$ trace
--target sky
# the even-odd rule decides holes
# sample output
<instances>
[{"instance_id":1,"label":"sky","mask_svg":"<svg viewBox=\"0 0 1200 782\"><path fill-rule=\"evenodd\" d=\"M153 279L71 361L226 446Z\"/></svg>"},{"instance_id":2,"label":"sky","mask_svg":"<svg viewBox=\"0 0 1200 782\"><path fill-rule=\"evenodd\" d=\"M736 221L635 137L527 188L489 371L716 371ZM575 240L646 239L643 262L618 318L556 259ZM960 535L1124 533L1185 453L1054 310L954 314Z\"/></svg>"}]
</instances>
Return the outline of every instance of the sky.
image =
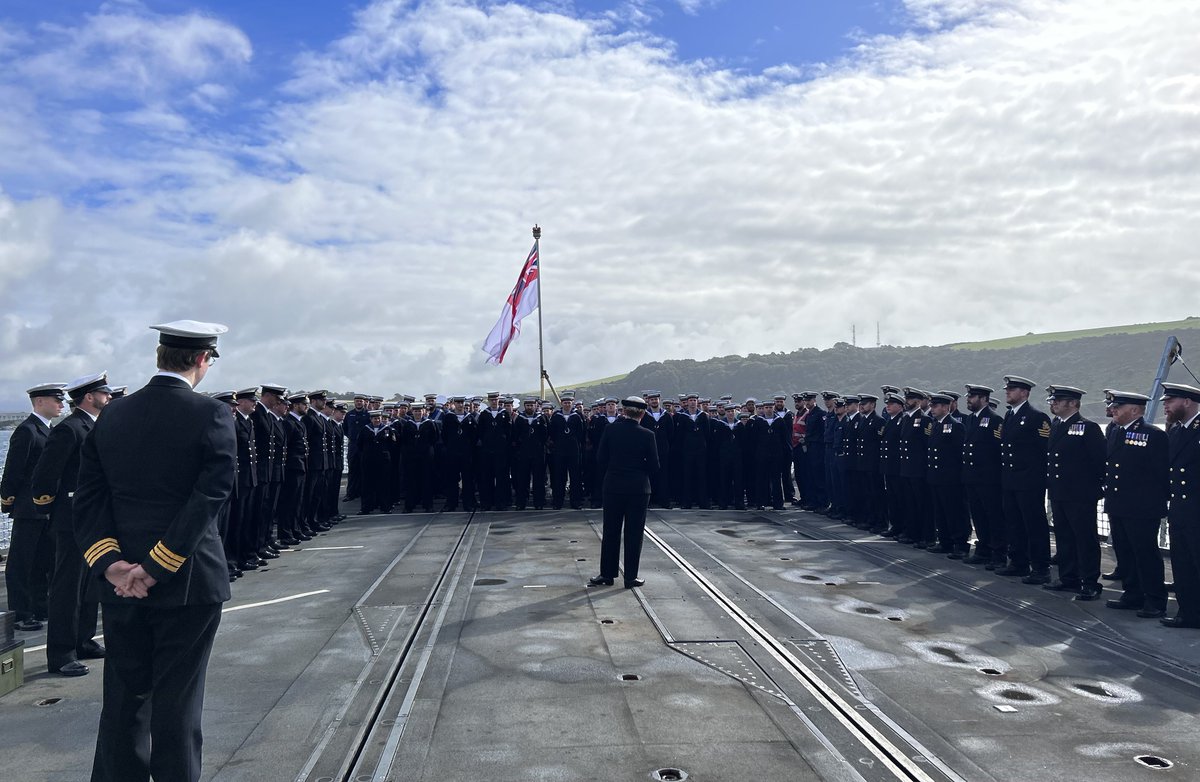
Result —
<instances>
[{"instance_id":1,"label":"sky","mask_svg":"<svg viewBox=\"0 0 1200 782\"><path fill-rule=\"evenodd\" d=\"M113 382L138 388L153 371L154 323L189 317L230 326L202 391L271 383L385 394L466 393L537 388L537 319L530 319L501 366L487 365L481 347L521 269L540 223L545 364L556 387L617 374L649 361L828 347L858 331L860 345L873 346L877 322L885 345L931 344L1198 316L1200 224L1200 3L1195 0L545 0L424 0L245 2L6 0L0 12L0 409L21 409L25 387L107 370Z\"/></svg>"}]
</instances>

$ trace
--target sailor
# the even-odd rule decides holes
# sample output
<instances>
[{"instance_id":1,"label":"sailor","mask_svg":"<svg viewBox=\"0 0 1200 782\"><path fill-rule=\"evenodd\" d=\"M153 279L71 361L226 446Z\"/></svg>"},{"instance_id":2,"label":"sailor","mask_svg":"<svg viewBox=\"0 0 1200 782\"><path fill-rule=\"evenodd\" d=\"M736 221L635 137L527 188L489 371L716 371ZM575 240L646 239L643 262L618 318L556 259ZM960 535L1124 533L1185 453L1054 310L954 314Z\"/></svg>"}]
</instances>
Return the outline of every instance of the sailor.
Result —
<instances>
[{"instance_id":1,"label":"sailor","mask_svg":"<svg viewBox=\"0 0 1200 782\"><path fill-rule=\"evenodd\" d=\"M903 516L904 520L904 531L895 539L900 543L910 544L918 548L924 548L932 543L923 537L925 520L929 512L928 485L926 479L927 459L924 429L927 422L921 405L928 400L928 392L912 387L904 387L905 409L900 418L900 430L898 439L899 475L904 488Z\"/></svg>"},{"instance_id":2,"label":"sailor","mask_svg":"<svg viewBox=\"0 0 1200 782\"><path fill-rule=\"evenodd\" d=\"M579 480L579 474L581 469L582 431L585 425L581 416L572 409L574 400L565 393L561 398L562 408L551 416L548 441L551 464L551 508L562 509L567 499L567 485L570 481L570 508L582 508L583 496Z\"/></svg>"},{"instance_id":3,"label":"sailor","mask_svg":"<svg viewBox=\"0 0 1200 782\"><path fill-rule=\"evenodd\" d=\"M284 398L287 389L281 385L268 383L261 386L259 396L250 415L253 424L257 457L259 491L259 502L255 510L255 550L261 558L270 559L269 554L278 554L284 545L277 538L273 527L280 492L284 479L284 464L286 457L286 436L284 432L283 417L286 413Z\"/></svg>"},{"instance_id":4,"label":"sailor","mask_svg":"<svg viewBox=\"0 0 1200 782\"><path fill-rule=\"evenodd\" d=\"M221 604L230 598L228 574L217 529L218 515L232 493L237 457L237 440L228 406L193 391L217 357L217 338L227 330L219 324L179 321L152 327L160 332L156 374L145 387L106 409L83 444L74 510L76 536L102 603L106 655L103 702L91 780L119 782L150 778L187 782L199 779L201 771L201 717L207 664L221 615Z\"/></svg>"},{"instance_id":5,"label":"sailor","mask_svg":"<svg viewBox=\"0 0 1200 782\"><path fill-rule=\"evenodd\" d=\"M304 422L309 400L306 394L298 392L287 396L288 411L283 421L286 445L284 481L280 490L277 518L279 541L292 547L302 541L312 540L312 536L303 528L304 498L310 451L307 433Z\"/></svg>"},{"instance_id":6,"label":"sailor","mask_svg":"<svg viewBox=\"0 0 1200 782\"><path fill-rule=\"evenodd\" d=\"M1169 447L1167 434L1145 422L1143 416L1149 397L1131 392L1113 391L1112 426L1107 436L1107 458L1105 482L1105 508L1113 530L1113 542L1124 577L1122 597L1106 602L1108 608L1136 610L1140 618L1159 618L1165 616L1167 594L1164 582L1164 565L1158 545L1158 536L1161 520L1166 516L1169 487Z\"/></svg>"},{"instance_id":7,"label":"sailor","mask_svg":"<svg viewBox=\"0 0 1200 782\"><path fill-rule=\"evenodd\" d=\"M1001 462L1000 455L1000 441L1003 419L995 411L991 398L993 388L977 383L970 383L965 386L968 410L972 413L966 418L963 457L963 482L971 519L974 525L976 537L974 552L963 560L966 564L983 565L989 570L1006 567L1007 563L1007 536L1000 485Z\"/></svg>"},{"instance_id":8,"label":"sailor","mask_svg":"<svg viewBox=\"0 0 1200 782\"><path fill-rule=\"evenodd\" d=\"M545 500L545 452L548 433L548 421L537 409L538 400L526 397L522 402L522 411L513 419L512 432L512 477L516 510L524 511L529 503L532 483L532 496L535 509L543 509Z\"/></svg>"},{"instance_id":9,"label":"sailor","mask_svg":"<svg viewBox=\"0 0 1200 782\"><path fill-rule=\"evenodd\" d=\"M641 418L641 424L652 431L655 435L661 469L651 477L652 490L651 497L651 505L662 508L670 508L672 504L669 479L671 454L670 449L673 420L672 415L661 405L661 392L656 390L647 390L642 393L648 404L647 414Z\"/></svg>"},{"instance_id":10,"label":"sailor","mask_svg":"<svg viewBox=\"0 0 1200 782\"><path fill-rule=\"evenodd\" d=\"M711 440L708 448L716 454L716 490L713 499L721 510L746 508L741 493L743 462L739 444L736 440L738 408L734 405L729 404L723 408L724 417L713 422Z\"/></svg>"},{"instance_id":11,"label":"sailor","mask_svg":"<svg viewBox=\"0 0 1200 782\"><path fill-rule=\"evenodd\" d=\"M590 585L613 585L618 572L622 535L624 540L624 584L626 588L642 587L645 581L638 576L646 512L651 489L649 476L659 469L654 433L640 426L640 419L648 407L644 399L633 396L620 401L625 415L607 428L597 450L597 457L603 481L603 526L600 573L588 581Z\"/></svg>"},{"instance_id":12,"label":"sailor","mask_svg":"<svg viewBox=\"0 0 1200 782\"><path fill-rule=\"evenodd\" d=\"M367 408L370 402L368 395L361 393L355 393L353 400L353 409L347 411L343 424L343 429L348 442L346 457L349 469L346 494L343 501L351 501L359 497L361 490L360 484L361 478L357 462L358 458L357 436L359 432L370 424L370 415Z\"/></svg>"},{"instance_id":13,"label":"sailor","mask_svg":"<svg viewBox=\"0 0 1200 782\"><path fill-rule=\"evenodd\" d=\"M479 453L478 471L480 506L482 511L507 510L509 506L509 460L511 420L510 415L500 408L500 392L488 392L487 397L488 406L479 413L477 430Z\"/></svg>"},{"instance_id":14,"label":"sailor","mask_svg":"<svg viewBox=\"0 0 1200 782\"><path fill-rule=\"evenodd\" d=\"M12 524L5 578L9 611L13 612L16 630L29 632L41 630L48 612L47 603L50 579L54 566L54 543L47 513L42 505L35 504L31 488L33 473L50 434L52 419L62 414L66 397L63 383L44 383L27 390L32 406L32 413L16 427L11 435L3 475L0 479L0 509L11 516Z\"/></svg>"},{"instance_id":15,"label":"sailor","mask_svg":"<svg viewBox=\"0 0 1200 782\"><path fill-rule=\"evenodd\" d=\"M839 393L827 390L820 393L821 401L824 407L822 434L822 442L825 495L828 503L817 510L831 518L838 515L838 500L835 481L837 447L840 442L840 419L837 412L836 401L839 397Z\"/></svg>"},{"instance_id":16,"label":"sailor","mask_svg":"<svg viewBox=\"0 0 1200 782\"><path fill-rule=\"evenodd\" d=\"M328 531L329 527L320 520L322 498L329 468L328 457L328 435L324 423L323 409L327 398L327 392L323 390L316 390L308 393L309 405L302 419L308 443L308 457L302 508L298 529L305 534L312 536L320 532Z\"/></svg>"},{"instance_id":17,"label":"sailor","mask_svg":"<svg viewBox=\"0 0 1200 782\"><path fill-rule=\"evenodd\" d=\"M33 474L31 488L36 503L49 514L55 554L55 565L49 591L46 656L48 670L66 676L83 676L90 670L81 660L104 658L104 648L94 640L98 625L98 602L87 597L83 554L74 538L73 505L79 471L80 450L85 439L111 398L106 372L78 378L67 384L65 391L70 397L73 410L71 415L53 427Z\"/></svg>"},{"instance_id":18,"label":"sailor","mask_svg":"<svg viewBox=\"0 0 1200 782\"><path fill-rule=\"evenodd\" d=\"M403 421L398 430L404 467L405 486L404 513L410 513L419 505L427 512L432 512L434 482L433 467L434 447L440 437L437 423L427 418L427 407L417 404L412 410L413 419Z\"/></svg>"},{"instance_id":19,"label":"sailor","mask_svg":"<svg viewBox=\"0 0 1200 782\"><path fill-rule=\"evenodd\" d=\"M1163 383L1164 394L1161 398L1169 427L1168 432L1170 456L1169 475L1170 500L1168 514L1170 537L1170 552L1178 609L1176 616L1160 618L1160 623L1173 628L1200 628L1200 498L1195 481L1200 474L1200 388L1183 384Z\"/></svg>"},{"instance_id":20,"label":"sailor","mask_svg":"<svg viewBox=\"0 0 1200 782\"><path fill-rule=\"evenodd\" d=\"M828 500L825 471L825 457L824 438L825 410L816 401L818 395L814 392L804 392L804 402L807 413L805 419L805 461L807 473L806 487L809 493L804 498L804 510L818 511L828 506Z\"/></svg>"},{"instance_id":21,"label":"sailor","mask_svg":"<svg viewBox=\"0 0 1200 782\"><path fill-rule=\"evenodd\" d=\"M395 436L395 430L385 425L381 408L368 411L369 426L359 432L359 453L361 476L361 504L358 515L367 515L377 510L387 511L390 506L388 491L391 473L392 443Z\"/></svg>"},{"instance_id":22,"label":"sailor","mask_svg":"<svg viewBox=\"0 0 1200 782\"><path fill-rule=\"evenodd\" d=\"M778 463L780 489L783 501L793 504L797 504L796 488L792 478L792 442L794 419L792 412L786 408L786 395L780 393L774 395L771 416L776 422L772 429L773 433L777 439L780 452Z\"/></svg>"},{"instance_id":23,"label":"sailor","mask_svg":"<svg viewBox=\"0 0 1200 782\"><path fill-rule=\"evenodd\" d=\"M262 503L262 490L259 485L258 451L251 414L257 404L259 388L255 387L238 391L234 396L235 411L234 415L238 449L237 476L230 511L230 533L226 551L232 551L237 569L246 570L246 565L261 566L280 555L264 550L261 555L257 546L258 528L256 523L255 506Z\"/></svg>"},{"instance_id":24,"label":"sailor","mask_svg":"<svg viewBox=\"0 0 1200 782\"><path fill-rule=\"evenodd\" d=\"M230 529L233 507L238 501L238 466L235 460L234 486L228 501L218 516L218 532L225 551L227 571L231 582L242 576L245 569L256 569L259 565L256 557L252 563L239 561L236 549L237 530L235 528L232 534ZM231 389L210 394L213 399L226 405L235 423L235 435L237 413L236 392Z\"/></svg>"},{"instance_id":25,"label":"sailor","mask_svg":"<svg viewBox=\"0 0 1200 782\"><path fill-rule=\"evenodd\" d=\"M606 426L616 420L618 400L614 397L608 397L597 401L602 404L602 408L596 409L588 421L587 430L588 447L585 451L585 458L587 474L586 481L589 490L591 507L600 509L602 498L602 476L599 472L595 457Z\"/></svg>"},{"instance_id":26,"label":"sailor","mask_svg":"<svg viewBox=\"0 0 1200 782\"><path fill-rule=\"evenodd\" d=\"M954 559L964 559L969 552L968 542L970 526L965 514L965 506L962 494L962 459L964 440L964 426L952 416L953 397L939 392L930 395L931 413L925 425L927 462L926 479L929 485L931 511L923 538L932 544L927 549L932 553L945 554ZM932 545L936 537L938 545Z\"/></svg>"},{"instance_id":27,"label":"sailor","mask_svg":"<svg viewBox=\"0 0 1200 782\"><path fill-rule=\"evenodd\" d=\"M1009 565L995 571L998 575L1023 577L1021 582L1034 585L1049 583L1050 550L1049 529L1045 511L1047 451L1051 428L1049 417L1029 402L1030 391L1037 384L1023 377L1011 375L1005 377L1006 402L1011 406L1002 424L1001 443L1001 476L1002 502L1008 535Z\"/></svg>"},{"instance_id":28,"label":"sailor","mask_svg":"<svg viewBox=\"0 0 1200 782\"><path fill-rule=\"evenodd\" d=\"M1089 601L1097 599L1103 591L1099 581L1101 556L1097 526L1097 504L1101 497L1105 473L1105 437L1098 424L1081 416L1079 410L1084 391L1075 387L1055 384L1047 386L1048 402L1053 417L1048 445L1047 486L1052 512L1059 578L1042 588L1052 591L1074 592L1077 600Z\"/></svg>"},{"instance_id":29,"label":"sailor","mask_svg":"<svg viewBox=\"0 0 1200 782\"><path fill-rule=\"evenodd\" d=\"M339 502L341 486L341 478L346 469L346 440L344 428L344 421L347 414L347 405L341 401L335 401L328 407L333 456L333 465L330 480L327 487L326 499L327 505L332 514L329 520L335 525L346 518L340 511Z\"/></svg>"},{"instance_id":30,"label":"sailor","mask_svg":"<svg viewBox=\"0 0 1200 782\"><path fill-rule=\"evenodd\" d=\"M856 441L857 453L855 462L862 499L861 504L862 516L857 526L877 534L887 531L887 517L881 461L881 443L886 423L876 412L878 396L862 392L859 396L859 411Z\"/></svg>"},{"instance_id":31,"label":"sailor","mask_svg":"<svg viewBox=\"0 0 1200 782\"><path fill-rule=\"evenodd\" d=\"M790 500L794 506L803 506L807 504L807 497L809 490L807 483L808 478L806 464L805 441L807 430L807 419L808 411L805 405L803 393L792 393L794 409L792 420L792 435L790 445L790 467L796 490L796 495Z\"/></svg>"},{"instance_id":32,"label":"sailor","mask_svg":"<svg viewBox=\"0 0 1200 782\"><path fill-rule=\"evenodd\" d=\"M441 419L443 449L445 454L445 483L443 492L445 497L444 512L456 512L461 498L463 509L467 512L474 512L476 506L474 480L475 445L478 439L475 418L463 408L467 400L462 396L452 396L448 400Z\"/></svg>"},{"instance_id":33,"label":"sailor","mask_svg":"<svg viewBox=\"0 0 1200 782\"><path fill-rule=\"evenodd\" d=\"M905 517L905 495L904 482L900 475L900 463L899 445L901 433L901 422L908 420L903 414L905 403L904 397L898 392L886 392L885 403L886 418L880 438L880 468L884 489L884 502L888 527L880 534L885 538L896 539L906 530Z\"/></svg>"},{"instance_id":34,"label":"sailor","mask_svg":"<svg viewBox=\"0 0 1200 782\"><path fill-rule=\"evenodd\" d=\"M691 392L685 396L685 411L676 419L679 423L677 428L682 466L681 506L686 509L697 507L704 509L709 509L707 473L707 445L709 426L709 417L699 409L699 395Z\"/></svg>"}]
</instances>

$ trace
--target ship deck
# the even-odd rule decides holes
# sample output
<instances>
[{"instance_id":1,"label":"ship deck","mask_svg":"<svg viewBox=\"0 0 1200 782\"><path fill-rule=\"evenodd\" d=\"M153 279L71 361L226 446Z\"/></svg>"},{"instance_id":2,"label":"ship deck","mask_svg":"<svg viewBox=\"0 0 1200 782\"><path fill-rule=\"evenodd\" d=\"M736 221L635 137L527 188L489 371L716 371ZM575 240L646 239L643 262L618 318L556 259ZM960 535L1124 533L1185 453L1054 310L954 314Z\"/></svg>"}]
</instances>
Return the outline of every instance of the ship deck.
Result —
<instances>
[{"instance_id":1,"label":"ship deck","mask_svg":"<svg viewBox=\"0 0 1200 782\"><path fill-rule=\"evenodd\" d=\"M650 511L639 590L584 585L598 570L600 512L582 511L355 516L234 584L210 663L204 717L204 780L521 780L724 780L1019 780L1054 777L1121 781L1200 777L1200 630L1180 630L996 576L983 569L897 544L806 512ZM43 634L26 634L25 685L0 699L5 779L71 781L87 779L99 712L103 661L92 661L92 674L74 680L46 673Z\"/></svg>"}]
</instances>

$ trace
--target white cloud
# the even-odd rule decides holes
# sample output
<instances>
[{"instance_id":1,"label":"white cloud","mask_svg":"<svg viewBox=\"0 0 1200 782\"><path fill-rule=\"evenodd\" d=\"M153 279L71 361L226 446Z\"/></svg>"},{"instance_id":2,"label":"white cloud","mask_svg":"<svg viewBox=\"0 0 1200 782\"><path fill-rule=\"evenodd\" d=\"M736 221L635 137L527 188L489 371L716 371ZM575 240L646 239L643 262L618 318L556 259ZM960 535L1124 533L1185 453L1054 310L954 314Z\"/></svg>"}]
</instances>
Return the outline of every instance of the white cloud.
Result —
<instances>
[{"instance_id":1,"label":"white cloud","mask_svg":"<svg viewBox=\"0 0 1200 782\"><path fill-rule=\"evenodd\" d=\"M186 95L210 101L194 115L175 101L149 100L134 114L74 106L65 125L38 102L39 83L0 82L19 110L0 118L0 183L41 173L51 195L46 201L7 201L15 213L50 208L78 188L104 188L32 230L27 215L4 253L43 258L60 276L96 266L86 294L40 292L28 262L15 262L0 290L0 344L18 347L0 382L0 401L38 374L78 375L101 363L133 384L146 370L153 338L144 325L170 316L220 320L233 327L210 383L238 387L262 380L409 393L533 388L537 380L536 327L531 320L503 368L485 367L479 345L493 323L531 242L529 226L542 223L547 366L557 385L616 373L648 360L784 350L848 339L852 322L869 345L878 319L885 343L928 344L1020 333L1193 315L1200 188L1199 82L1193 53L1200 17L1195 2L908 2L924 32L863 40L855 57L802 82L794 69L749 76L676 60L671 46L610 20L582 20L511 5L430 0L372 4L355 17L353 29L328 49L298 59L286 100L264 108L255 125L215 136L203 130L231 90L228 53L187 77ZM139 120L132 148L118 143L129 121Z\"/></svg>"},{"instance_id":2,"label":"white cloud","mask_svg":"<svg viewBox=\"0 0 1200 782\"><path fill-rule=\"evenodd\" d=\"M180 83L198 83L229 68L245 65L253 55L250 41L239 29L227 23L195 13L173 16L151 14L132 4L106 5L77 27L45 26L43 32L44 49L20 62L20 71L38 84L39 90L77 96L100 90L138 99L159 95Z\"/></svg>"}]
</instances>

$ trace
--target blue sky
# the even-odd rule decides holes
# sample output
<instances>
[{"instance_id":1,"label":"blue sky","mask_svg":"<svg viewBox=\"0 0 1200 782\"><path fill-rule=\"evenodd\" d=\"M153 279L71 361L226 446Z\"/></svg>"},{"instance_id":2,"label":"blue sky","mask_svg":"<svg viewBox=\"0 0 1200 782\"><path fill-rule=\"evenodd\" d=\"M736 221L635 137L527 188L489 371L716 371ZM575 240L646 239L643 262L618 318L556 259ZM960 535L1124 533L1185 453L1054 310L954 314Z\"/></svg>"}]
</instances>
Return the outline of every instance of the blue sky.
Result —
<instances>
[{"instance_id":1,"label":"blue sky","mask_svg":"<svg viewBox=\"0 0 1200 782\"><path fill-rule=\"evenodd\" d=\"M103 2L8 0L0 9L0 337L0 409L21 405L21 388L109 369L117 382L135 383L149 372L150 324L183 317L227 323L230 347L208 382L235 388L262 382L409 393L528 389L538 378L531 323L500 368L487 366L480 348L530 247L529 227L541 223L547 362L558 385L613 375L648 361L827 347L879 321L886 344L931 344L1194 315L1200 206L1199 0L1149 4L1135 0L530 0L364 0L355 4L108 0ZM1127 296L1129 268L1152 286L1145 297Z\"/></svg>"}]
</instances>

